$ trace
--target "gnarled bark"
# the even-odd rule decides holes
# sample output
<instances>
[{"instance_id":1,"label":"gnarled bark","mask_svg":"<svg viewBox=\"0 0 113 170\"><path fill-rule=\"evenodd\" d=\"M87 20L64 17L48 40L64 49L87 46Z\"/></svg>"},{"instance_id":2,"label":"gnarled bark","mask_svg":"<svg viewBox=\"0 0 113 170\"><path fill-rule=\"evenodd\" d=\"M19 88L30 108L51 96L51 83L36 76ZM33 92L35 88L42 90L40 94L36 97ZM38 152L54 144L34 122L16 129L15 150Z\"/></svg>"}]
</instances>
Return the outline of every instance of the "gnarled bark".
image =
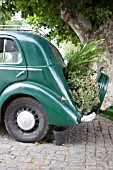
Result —
<instances>
[{"instance_id":1,"label":"gnarled bark","mask_svg":"<svg viewBox=\"0 0 113 170\"><path fill-rule=\"evenodd\" d=\"M103 64L105 68L106 72L109 76L109 82L107 94L103 104L102 109L105 109L110 106L113 105L113 32L113 17L110 19L104 24L95 32L92 31L92 25L90 21L86 20L82 14L77 12L76 13L72 11L70 10L72 9L64 9L66 10L61 10L61 16L63 20L69 23L69 24L73 29L79 38L82 43L84 43L88 41L90 42L96 39L105 39L105 44L104 42L103 46L107 46L111 47L107 49L106 50L104 53L106 56L108 60L104 63ZM96 69L100 70L99 69L100 66L97 63L96 65Z\"/></svg>"},{"instance_id":2,"label":"gnarled bark","mask_svg":"<svg viewBox=\"0 0 113 170\"><path fill-rule=\"evenodd\" d=\"M92 29L92 25L90 21L85 19L85 18L82 14L78 12L74 12L70 9L66 9L68 8L62 10L61 8L61 17L64 21L69 23L69 24L77 35L82 43L85 43L88 39L88 37Z\"/></svg>"}]
</instances>

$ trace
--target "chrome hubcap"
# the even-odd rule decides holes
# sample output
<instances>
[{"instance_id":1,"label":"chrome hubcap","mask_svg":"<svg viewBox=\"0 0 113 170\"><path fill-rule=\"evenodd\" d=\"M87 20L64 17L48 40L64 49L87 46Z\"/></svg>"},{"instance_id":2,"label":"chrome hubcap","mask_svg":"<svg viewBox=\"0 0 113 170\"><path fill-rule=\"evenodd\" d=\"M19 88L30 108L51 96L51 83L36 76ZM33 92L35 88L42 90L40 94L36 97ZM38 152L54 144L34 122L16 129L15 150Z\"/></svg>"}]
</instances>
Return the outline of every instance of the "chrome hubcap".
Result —
<instances>
[{"instance_id":1,"label":"chrome hubcap","mask_svg":"<svg viewBox=\"0 0 113 170\"><path fill-rule=\"evenodd\" d=\"M17 123L19 127L23 130L27 131L32 129L35 125L35 118L31 112L27 111L22 111L18 114L17 119Z\"/></svg>"}]
</instances>

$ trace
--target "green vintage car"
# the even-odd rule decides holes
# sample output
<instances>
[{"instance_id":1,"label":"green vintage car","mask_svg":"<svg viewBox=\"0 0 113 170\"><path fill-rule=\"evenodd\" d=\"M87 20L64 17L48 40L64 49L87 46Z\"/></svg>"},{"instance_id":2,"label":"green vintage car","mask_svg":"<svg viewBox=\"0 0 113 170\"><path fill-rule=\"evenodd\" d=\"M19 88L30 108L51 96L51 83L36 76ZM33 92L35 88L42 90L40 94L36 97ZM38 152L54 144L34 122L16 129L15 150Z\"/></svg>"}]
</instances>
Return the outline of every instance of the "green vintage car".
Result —
<instances>
[{"instance_id":1,"label":"green vintage car","mask_svg":"<svg viewBox=\"0 0 113 170\"><path fill-rule=\"evenodd\" d=\"M49 125L65 126L72 125L77 125L83 122L87 122L93 120L95 114L99 109L103 101L106 92L108 81L108 77L101 70L99 74L97 82L98 82L100 89L100 97L101 101L98 106L95 106L90 114L86 116L81 115L72 99L69 88L63 73L64 62L61 55L55 46L45 39L37 35L32 33L23 32L15 31L17 32L9 31L0 31L0 77L1 81L0 90L0 120L5 122L6 129L12 137L18 141L27 142L33 142L38 141L44 138L48 131Z\"/></svg>"}]
</instances>

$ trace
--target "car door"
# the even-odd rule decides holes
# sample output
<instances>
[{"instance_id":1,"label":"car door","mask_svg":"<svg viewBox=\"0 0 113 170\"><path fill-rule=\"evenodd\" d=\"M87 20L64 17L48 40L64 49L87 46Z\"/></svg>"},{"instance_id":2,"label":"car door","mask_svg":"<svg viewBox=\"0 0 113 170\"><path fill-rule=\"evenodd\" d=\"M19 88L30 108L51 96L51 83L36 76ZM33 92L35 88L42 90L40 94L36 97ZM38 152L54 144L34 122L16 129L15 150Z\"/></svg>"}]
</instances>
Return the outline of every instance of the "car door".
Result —
<instances>
[{"instance_id":1,"label":"car door","mask_svg":"<svg viewBox=\"0 0 113 170\"><path fill-rule=\"evenodd\" d=\"M26 62L25 58L24 53L17 39L13 37L9 36L6 36L0 35L0 93L8 86L13 83L25 80L27 77L27 73Z\"/></svg>"}]
</instances>

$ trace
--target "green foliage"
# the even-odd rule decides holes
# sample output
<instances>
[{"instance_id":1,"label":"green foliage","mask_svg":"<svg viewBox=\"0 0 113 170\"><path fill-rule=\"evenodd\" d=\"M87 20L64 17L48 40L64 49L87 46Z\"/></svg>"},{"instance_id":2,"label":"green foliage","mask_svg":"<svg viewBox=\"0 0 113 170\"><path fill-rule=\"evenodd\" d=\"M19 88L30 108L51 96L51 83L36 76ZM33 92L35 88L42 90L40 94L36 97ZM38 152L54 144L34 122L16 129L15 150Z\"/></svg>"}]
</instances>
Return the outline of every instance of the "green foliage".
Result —
<instances>
[{"instance_id":1,"label":"green foliage","mask_svg":"<svg viewBox=\"0 0 113 170\"><path fill-rule=\"evenodd\" d=\"M22 25L22 21L15 19L14 20L6 21L6 24L9 25L17 25L21 26Z\"/></svg>"},{"instance_id":2,"label":"green foliage","mask_svg":"<svg viewBox=\"0 0 113 170\"><path fill-rule=\"evenodd\" d=\"M108 108L103 112L98 113L102 116L107 118L113 121L113 106L112 106Z\"/></svg>"},{"instance_id":3,"label":"green foliage","mask_svg":"<svg viewBox=\"0 0 113 170\"><path fill-rule=\"evenodd\" d=\"M68 52L65 57L67 60L67 66L65 70L65 74L68 81L68 83L72 92L72 96L74 101L76 104L79 111L83 114L87 114L91 112L93 107L97 105L99 102L99 91L97 83L91 78L96 72L92 70L89 66L92 62L99 62L97 58L98 55L102 61L105 60L106 60L106 58L102 53L105 48L101 47L101 46L104 41L103 39L99 40L96 40L88 44L82 44L78 43L74 50Z\"/></svg>"},{"instance_id":4,"label":"green foliage","mask_svg":"<svg viewBox=\"0 0 113 170\"><path fill-rule=\"evenodd\" d=\"M41 0L26 0L22 1L18 0L5 0L5 3L2 4L0 11L1 22L4 23L5 20L7 20L17 12L21 11L22 13L22 17L27 19L30 24L39 28L43 27L51 29L47 36L48 39L51 40L55 39L56 40L58 44L64 41L70 41L74 43L75 43L79 40L78 39L76 35L67 23L64 22L61 18L61 10L66 8L72 11L74 17L76 14L76 12L81 12L84 16L90 20L92 24L94 29L98 28L101 24L105 22L107 18L111 16L113 12L113 1L111 0L99 0L101 1L93 0L92 1L86 0L78 1L72 0L50 0L52 1L46 0L47 1ZM61 7L61 1L64 3Z\"/></svg>"},{"instance_id":5,"label":"green foliage","mask_svg":"<svg viewBox=\"0 0 113 170\"><path fill-rule=\"evenodd\" d=\"M6 20L9 20L9 15L10 17L14 16L15 13L21 11L22 15L22 19L23 18L27 19L28 24L32 25L34 29L35 28L42 28L42 26L46 29L47 29L51 30L47 33L46 38L47 36L48 40L52 40L54 39L58 45L61 43L61 42L70 40L71 41L75 44L77 40L78 42L78 38L76 35L70 27L68 23L64 22L61 18L60 3L60 1L58 0L47 1L41 0L37 1L33 0L29 1L29 0L22 1L16 0L18 1L12 0L10 0L10 2L9 4L9 0L6 0L2 5L1 13L2 19L1 21L5 19L4 18L5 16ZM2 22L2 23L3 24L5 22Z\"/></svg>"},{"instance_id":6,"label":"green foliage","mask_svg":"<svg viewBox=\"0 0 113 170\"><path fill-rule=\"evenodd\" d=\"M17 28L20 28L22 25L22 21L18 20L9 20L11 21L6 21L5 24L8 25L19 25L15 27ZM12 26L8 26L8 28L12 28Z\"/></svg>"},{"instance_id":7,"label":"green foliage","mask_svg":"<svg viewBox=\"0 0 113 170\"><path fill-rule=\"evenodd\" d=\"M102 61L107 59L106 58L102 53L102 52L106 49L100 46L104 41L103 39L100 40L96 40L88 44L82 44L78 43L78 44L73 51L71 51L67 52L67 53L64 57L67 61L67 66L65 70L66 77L68 73L70 70L71 72L76 71L76 73L81 74L85 74L89 68L89 64L93 62L100 62L97 57L98 55Z\"/></svg>"},{"instance_id":8,"label":"green foliage","mask_svg":"<svg viewBox=\"0 0 113 170\"><path fill-rule=\"evenodd\" d=\"M95 14L96 16L95 17L97 22L96 22L98 27L99 25L100 27L100 23L104 23L108 17L109 17L113 14L112 13L109 8L102 7L104 8L100 7L102 8L97 7L95 10Z\"/></svg>"},{"instance_id":9,"label":"green foliage","mask_svg":"<svg viewBox=\"0 0 113 170\"><path fill-rule=\"evenodd\" d=\"M109 0L105 1L107 0L94 1L96 0L92 1L93 2L89 4L89 3L84 1L82 4L79 4L78 2L77 8L86 18L87 19L91 21L92 25L94 30L98 29L98 27L104 23L105 23L105 22L108 18L112 16L113 12L113 1L111 0Z\"/></svg>"},{"instance_id":10,"label":"green foliage","mask_svg":"<svg viewBox=\"0 0 113 170\"><path fill-rule=\"evenodd\" d=\"M12 15L14 15L16 11L14 8L13 4L11 3L10 2L10 6L8 9L7 7L9 4L7 0L3 2L5 2L6 3L1 3L0 6L0 24L5 24L7 20L10 20ZM14 11L15 11L15 12L14 13Z\"/></svg>"},{"instance_id":11,"label":"green foliage","mask_svg":"<svg viewBox=\"0 0 113 170\"><path fill-rule=\"evenodd\" d=\"M83 76L84 75L80 76L79 76L75 73L77 72L69 72L68 77L68 83L72 92L73 101L76 103L78 109L81 113L85 115L86 114L90 113L92 110L93 106L97 105L98 104L100 100L99 99L99 91L98 86L96 82L97 81L95 81L91 79L91 75Z\"/></svg>"}]
</instances>

